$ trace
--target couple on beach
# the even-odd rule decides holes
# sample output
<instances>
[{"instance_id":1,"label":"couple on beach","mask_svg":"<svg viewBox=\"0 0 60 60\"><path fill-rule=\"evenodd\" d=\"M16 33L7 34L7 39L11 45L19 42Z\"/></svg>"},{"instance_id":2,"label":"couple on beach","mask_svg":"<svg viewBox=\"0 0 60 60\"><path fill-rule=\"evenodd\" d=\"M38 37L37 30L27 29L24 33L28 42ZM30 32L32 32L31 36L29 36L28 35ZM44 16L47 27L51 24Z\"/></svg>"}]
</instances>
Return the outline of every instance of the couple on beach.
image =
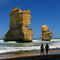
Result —
<instances>
[{"instance_id":1,"label":"couple on beach","mask_svg":"<svg viewBox=\"0 0 60 60\"><path fill-rule=\"evenodd\" d=\"M48 54L49 46L47 43L45 47L46 52L46 56ZM44 48L42 43L40 49L41 47L41 54L45 55L44 54Z\"/></svg>"}]
</instances>

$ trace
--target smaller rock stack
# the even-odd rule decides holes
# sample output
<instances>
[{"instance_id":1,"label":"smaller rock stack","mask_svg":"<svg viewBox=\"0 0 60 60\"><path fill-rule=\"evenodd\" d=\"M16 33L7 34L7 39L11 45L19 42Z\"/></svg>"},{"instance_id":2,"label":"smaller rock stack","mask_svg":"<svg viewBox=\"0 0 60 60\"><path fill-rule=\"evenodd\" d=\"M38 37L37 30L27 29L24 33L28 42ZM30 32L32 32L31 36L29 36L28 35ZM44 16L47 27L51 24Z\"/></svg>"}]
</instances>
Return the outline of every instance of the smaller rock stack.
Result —
<instances>
[{"instance_id":1,"label":"smaller rock stack","mask_svg":"<svg viewBox=\"0 0 60 60\"><path fill-rule=\"evenodd\" d=\"M44 24L41 28L42 32L42 36L41 34L42 40L49 41L51 40L49 39L51 39L53 35L49 30L46 24Z\"/></svg>"}]
</instances>

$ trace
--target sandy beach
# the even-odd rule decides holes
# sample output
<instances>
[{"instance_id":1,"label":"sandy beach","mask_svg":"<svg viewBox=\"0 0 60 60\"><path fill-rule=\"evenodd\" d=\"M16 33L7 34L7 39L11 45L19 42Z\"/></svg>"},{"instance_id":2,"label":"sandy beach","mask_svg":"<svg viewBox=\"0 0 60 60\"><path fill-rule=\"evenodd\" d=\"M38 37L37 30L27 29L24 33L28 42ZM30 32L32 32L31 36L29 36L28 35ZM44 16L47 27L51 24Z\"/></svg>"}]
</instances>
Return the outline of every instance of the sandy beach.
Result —
<instances>
[{"instance_id":1,"label":"sandy beach","mask_svg":"<svg viewBox=\"0 0 60 60\"><path fill-rule=\"evenodd\" d=\"M10 55L4 56L2 57L1 55L0 59L5 59L16 58L27 57L32 56L36 56L41 55L40 52L26 52L22 53L18 53ZM48 55L52 55L53 53L60 52L60 50L53 50L55 51L50 51L49 50ZM43 54L46 55L46 53Z\"/></svg>"}]
</instances>

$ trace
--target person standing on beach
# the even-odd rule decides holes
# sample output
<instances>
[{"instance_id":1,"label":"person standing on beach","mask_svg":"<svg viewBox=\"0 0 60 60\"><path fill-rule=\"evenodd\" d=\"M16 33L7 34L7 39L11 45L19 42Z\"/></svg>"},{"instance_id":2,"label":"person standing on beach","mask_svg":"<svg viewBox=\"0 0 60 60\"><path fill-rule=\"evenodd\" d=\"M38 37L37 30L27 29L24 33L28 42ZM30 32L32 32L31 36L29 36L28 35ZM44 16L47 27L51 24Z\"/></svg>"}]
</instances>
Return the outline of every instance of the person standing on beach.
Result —
<instances>
[{"instance_id":1,"label":"person standing on beach","mask_svg":"<svg viewBox=\"0 0 60 60\"><path fill-rule=\"evenodd\" d=\"M41 54L45 55L44 54L44 48L42 43L40 49L41 47Z\"/></svg>"},{"instance_id":2,"label":"person standing on beach","mask_svg":"<svg viewBox=\"0 0 60 60\"><path fill-rule=\"evenodd\" d=\"M49 46L47 43L45 47L46 49L46 56L48 54Z\"/></svg>"}]
</instances>

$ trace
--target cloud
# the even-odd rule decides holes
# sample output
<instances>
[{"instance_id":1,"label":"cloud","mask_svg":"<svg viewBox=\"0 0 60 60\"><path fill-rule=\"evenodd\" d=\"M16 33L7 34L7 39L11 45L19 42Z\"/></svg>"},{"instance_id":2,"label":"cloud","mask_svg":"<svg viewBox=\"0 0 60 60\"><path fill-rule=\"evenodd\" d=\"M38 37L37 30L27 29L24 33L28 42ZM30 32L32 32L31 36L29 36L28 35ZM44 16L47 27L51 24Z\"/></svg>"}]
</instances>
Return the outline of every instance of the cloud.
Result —
<instances>
[{"instance_id":1,"label":"cloud","mask_svg":"<svg viewBox=\"0 0 60 60\"><path fill-rule=\"evenodd\" d=\"M9 2L11 0L0 0L0 4L5 4Z\"/></svg>"}]
</instances>

